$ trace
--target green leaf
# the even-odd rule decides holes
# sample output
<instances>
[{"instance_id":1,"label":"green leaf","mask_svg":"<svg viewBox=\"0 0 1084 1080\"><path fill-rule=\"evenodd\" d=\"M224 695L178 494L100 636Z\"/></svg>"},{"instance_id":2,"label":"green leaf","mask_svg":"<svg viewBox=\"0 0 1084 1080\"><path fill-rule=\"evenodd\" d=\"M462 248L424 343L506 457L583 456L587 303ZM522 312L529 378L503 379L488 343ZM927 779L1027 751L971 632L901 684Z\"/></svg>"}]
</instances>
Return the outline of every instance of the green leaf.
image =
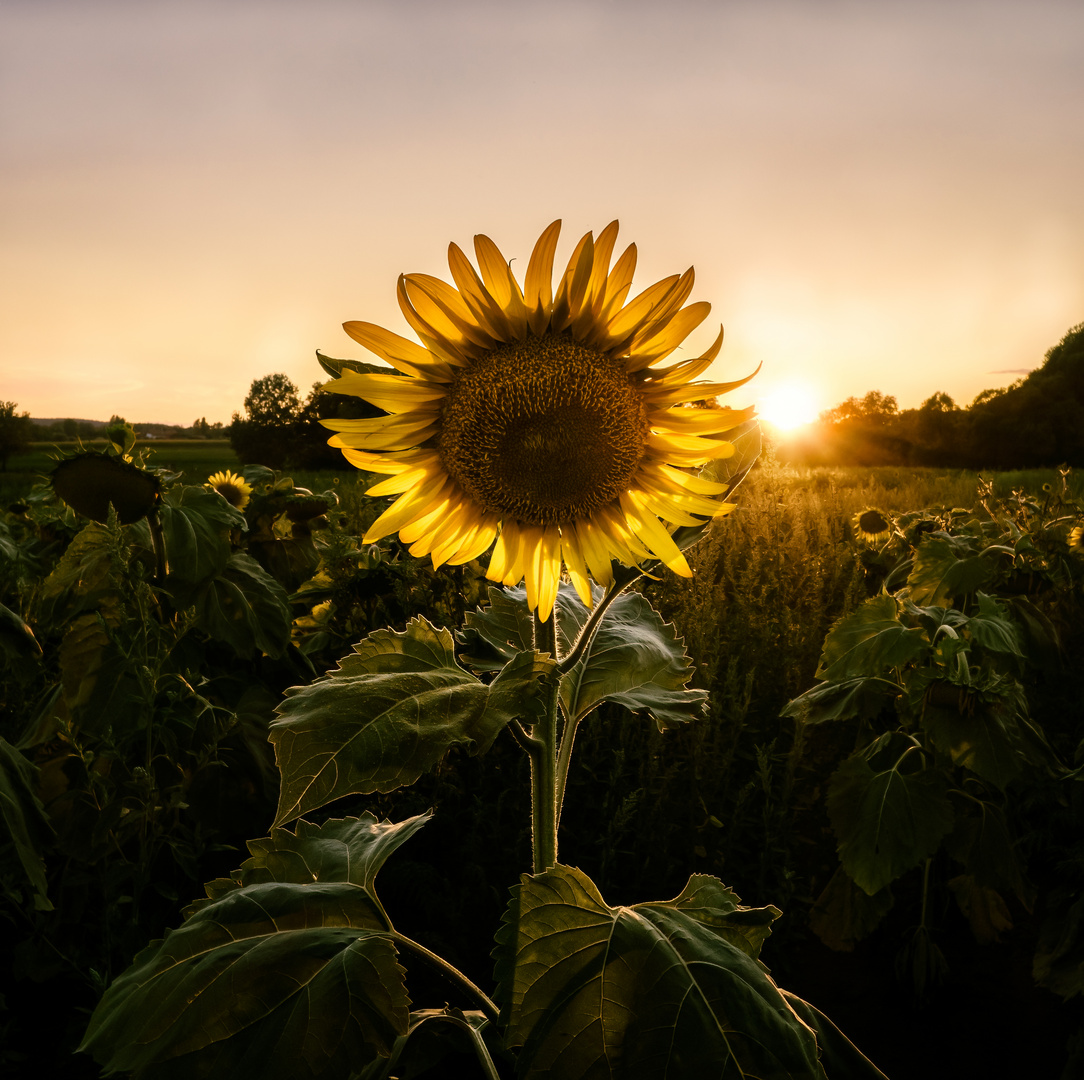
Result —
<instances>
[{"instance_id":1,"label":"green leaf","mask_svg":"<svg viewBox=\"0 0 1084 1080\"><path fill-rule=\"evenodd\" d=\"M871 896L855 884L843 867L839 866L810 911L810 927L825 945L837 951L849 952L876 928L893 905L894 899L889 888L885 888Z\"/></svg>"},{"instance_id":2,"label":"green leaf","mask_svg":"<svg viewBox=\"0 0 1084 1080\"><path fill-rule=\"evenodd\" d=\"M923 540L915 556L908 582L911 599L917 604L936 604L951 608L955 599L974 592L989 582L993 574L993 563L979 555L959 556L957 547L949 537L929 536Z\"/></svg>"},{"instance_id":3,"label":"green leaf","mask_svg":"<svg viewBox=\"0 0 1084 1080\"><path fill-rule=\"evenodd\" d=\"M196 912L184 925L138 955L132 967L114 982L95 1011L82 1047L109 1070L148 1070L141 1075L159 1077L259 1075L266 1080L345 1075L349 1069L388 1054L395 1038L407 1026L408 1000L393 945L375 924L362 890L347 884L286 885L270 883L245 887Z\"/></svg>"},{"instance_id":4,"label":"green leaf","mask_svg":"<svg viewBox=\"0 0 1084 1080\"><path fill-rule=\"evenodd\" d=\"M2 877L7 879L11 876L28 886L33 896L33 906L38 910L53 910L47 894L48 888L43 850L52 843L53 831L36 792L37 769L28 759L4 739L0 737L0 821L4 822L0 836L0 863L5 869ZM24 899L10 887L6 887L9 897L18 903Z\"/></svg>"},{"instance_id":5,"label":"green leaf","mask_svg":"<svg viewBox=\"0 0 1084 1080\"><path fill-rule=\"evenodd\" d=\"M830 1019L809 1003L786 990L781 990L782 994L795 1012L815 1033L817 1041L822 1053L822 1061L826 1063L832 1080L889 1080L886 1076L848 1039Z\"/></svg>"},{"instance_id":6,"label":"green leaf","mask_svg":"<svg viewBox=\"0 0 1084 1080\"><path fill-rule=\"evenodd\" d=\"M655 1080L659 1077L733 1077L824 1078L813 1033L796 1015L761 965L727 936L743 909L734 907L737 898L723 886L698 877L675 901L611 908L588 877L576 869L559 865L541 876L525 876L515 892L499 937L499 975L504 986L508 1046L522 1045L518 1074L525 1080L550 1076L568 1080L600 1076L623 1080ZM770 921L776 909L764 909L755 919Z\"/></svg>"},{"instance_id":7,"label":"green leaf","mask_svg":"<svg viewBox=\"0 0 1084 1080\"><path fill-rule=\"evenodd\" d=\"M1015 626L1007 616L1005 607L986 594L979 592L975 595L979 611L968 620L967 629L972 641L983 648L994 652L1010 654L1022 658L1023 654L1018 634Z\"/></svg>"},{"instance_id":8,"label":"green leaf","mask_svg":"<svg viewBox=\"0 0 1084 1080\"><path fill-rule=\"evenodd\" d=\"M841 620L828 634L817 673L818 678L836 681L863 676L882 676L886 671L903 667L923 654L930 645L923 629L906 627L899 619L896 600L886 593L869 599L854 612Z\"/></svg>"},{"instance_id":9,"label":"green leaf","mask_svg":"<svg viewBox=\"0 0 1084 1080\"><path fill-rule=\"evenodd\" d=\"M567 715L579 720L604 701L619 704L635 714L648 713L661 730L701 717L707 706L708 692L684 688L695 672L672 623L667 625L640 593L624 593L611 602L585 655L561 680L561 700ZM570 652L590 614L571 586L562 586L558 618L563 654ZM604 592L597 589L596 604Z\"/></svg>"},{"instance_id":10,"label":"green leaf","mask_svg":"<svg viewBox=\"0 0 1084 1080\"><path fill-rule=\"evenodd\" d=\"M878 740L864 753L855 755L843 763L831 778L827 799L828 813L838 841L838 853L848 874L870 897L933 853L954 823L945 777L939 771L926 767L918 747L908 737L892 732Z\"/></svg>"},{"instance_id":11,"label":"green leaf","mask_svg":"<svg viewBox=\"0 0 1084 1080\"><path fill-rule=\"evenodd\" d=\"M889 680L873 677L858 677L835 682L822 682L788 703L781 712L782 716L801 718L806 722L814 724L838 720L861 719L872 719L903 690L900 686Z\"/></svg>"},{"instance_id":12,"label":"green leaf","mask_svg":"<svg viewBox=\"0 0 1084 1080\"><path fill-rule=\"evenodd\" d=\"M379 821L369 812L358 818L331 819L317 826L303 820L297 822L296 833L275 827L268 838L251 840L247 843L251 856L229 878L216 880L205 886L208 898L196 901L185 910L186 917L236 888L269 882L307 884L315 881L356 885L366 891L378 911L384 912L375 892L375 877L389 856L431 819L431 811L399 822Z\"/></svg>"},{"instance_id":13,"label":"green leaf","mask_svg":"<svg viewBox=\"0 0 1084 1080\"><path fill-rule=\"evenodd\" d=\"M379 1057L386 1057L408 1024L409 1002L383 911L373 889L374 876L387 856L425 822L427 815L394 825L368 816L313 825L300 823L296 836L276 829L268 839L249 844L254 855L231 877L208 885L209 899L190 907L186 923L140 953L131 967L112 984L95 1011L82 1046L110 1071L141 1070L140 1077L161 1078L260 1076L264 1080L345 1076Z\"/></svg>"},{"instance_id":14,"label":"green leaf","mask_svg":"<svg viewBox=\"0 0 1084 1080\"><path fill-rule=\"evenodd\" d=\"M994 888L1011 888L1026 906L1030 906L1031 890L1027 887L1003 810L1000 806L985 800L966 799L960 801L962 813L958 811L954 828L945 841L945 847L951 857L961 863L978 884Z\"/></svg>"},{"instance_id":15,"label":"green leaf","mask_svg":"<svg viewBox=\"0 0 1084 1080\"><path fill-rule=\"evenodd\" d=\"M245 528L245 517L217 493L204 487L190 485L171 488L165 495L160 513L166 547L169 571L169 588L181 595L178 602L184 603L184 590L224 571L230 557L229 530Z\"/></svg>"},{"instance_id":16,"label":"green leaf","mask_svg":"<svg viewBox=\"0 0 1084 1080\"><path fill-rule=\"evenodd\" d=\"M561 680L561 702L567 714L578 720L605 701L617 703L635 713L645 712L652 716L661 730L702 716L708 697L705 691L684 689L694 672L682 640L639 593L620 594L606 610L592 643L581 660ZM464 641L471 663L478 661L482 670L532 646L533 622L522 587L504 590L490 589L491 606L468 616ZM570 654L591 614L570 585L561 584L554 608L560 654ZM594 588L596 603L604 596L604 589Z\"/></svg>"},{"instance_id":17,"label":"green leaf","mask_svg":"<svg viewBox=\"0 0 1084 1080\"><path fill-rule=\"evenodd\" d=\"M484 752L510 720L532 716L542 679L553 670L553 660L530 653L519 654L488 686L456 663L450 631L434 629L423 617L412 620L403 633L380 629L355 646L356 653L341 660L337 670L307 686L288 690L270 733L282 779L276 826L348 794L386 792L411 783L436 764L452 746L462 745L475 754Z\"/></svg>"},{"instance_id":18,"label":"green leaf","mask_svg":"<svg viewBox=\"0 0 1084 1080\"><path fill-rule=\"evenodd\" d=\"M953 764L968 769L1002 789L1022 771L1025 763L1035 763L1033 754L1024 739L1017 722L1015 704L1011 699L986 700L980 695L956 693L959 704L954 706L933 704L938 698L932 687L922 717L922 724L935 748L949 755Z\"/></svg>"},{"instance_id":19,"label":"green leaf","mask_svg":"<svg viewBox=\"0 0 1084 1080\"><path fill-rule=\"evenodd\" d=\"M239 656L247 658L261 652L274 657L282 656L289 644L292 620L287 595L283 587L252 558L244 553L231 554L220 572L201 586L194 597L196 624L212 638L229 644Z\"/></svg>"}]
</instances>

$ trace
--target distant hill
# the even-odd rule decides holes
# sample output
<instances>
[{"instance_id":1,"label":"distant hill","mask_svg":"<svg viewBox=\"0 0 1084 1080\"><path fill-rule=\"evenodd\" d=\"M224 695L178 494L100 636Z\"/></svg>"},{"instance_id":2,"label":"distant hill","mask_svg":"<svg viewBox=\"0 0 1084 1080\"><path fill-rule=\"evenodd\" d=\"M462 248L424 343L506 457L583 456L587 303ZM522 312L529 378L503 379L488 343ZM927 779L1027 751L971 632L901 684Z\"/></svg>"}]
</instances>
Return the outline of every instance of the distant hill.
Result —
<instances>
[{"instance_id":1,"label":"distant hill","mask_svg":"<svg viewBox=\"0 0 1084 1080\"><path fill-rule=\"evenodd\" d=\"M62 424L67 420L74 419L76 424L87 425L99 429L103 428L107 425L108 421L103 421L74 418L42 418L32 417L31 422L36 425L47 426Z\"/></svg>"},{"instance_id":2,"label":"distant hill","mask_svg":"<svg viewBox=\"0 0 1084 1080\"><path fill-rule=\"evenodd\" d=\"M108 421L94 420L75 418L42 418L32 417L31 422L35 425L42 427L58 427L67 423L74 423L80 433L84 434L89 431L102 432L108 425ZM181 435L186 429L181 425L150 422L135 422L132 426L139 435L151 435L159 437L176 437Z\"/></svg>"}]
</instances>

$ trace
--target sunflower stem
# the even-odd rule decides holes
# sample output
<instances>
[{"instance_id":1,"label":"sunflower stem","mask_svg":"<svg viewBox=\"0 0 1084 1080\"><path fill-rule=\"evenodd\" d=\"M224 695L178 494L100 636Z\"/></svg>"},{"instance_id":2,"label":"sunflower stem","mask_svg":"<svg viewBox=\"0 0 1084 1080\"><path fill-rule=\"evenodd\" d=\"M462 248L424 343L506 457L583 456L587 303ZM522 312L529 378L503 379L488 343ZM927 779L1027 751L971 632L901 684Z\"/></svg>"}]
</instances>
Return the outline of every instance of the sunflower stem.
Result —
<instances>
[{"instance_id":1,"label":"sunflower stem","mask_svg":"<svg viewBox=\"0 0 1084 1080\"><path fill-rule=\"evenodd\" d=\"M557 794L556 783L557 761L557 728L560 679L555 670L544 684L544 714L532 728L532 740L535 745L530 749L531 767L532 801L533 872L540 875L557 864ZM534 614L534 633L536 650L556 652L556 615L548 627Z\"/></svg>"},{"instance_id":2,"label":"sunflower stem","mask_svg":"<svg viewBox=\"0 0 1084 1080\"><path fill-rule=\"evenodd\" d=\"M575 643L571 652L561 660L558 666L558 673L562 676L566 674L580 661L592 642L607 609L622 592L644 575L637 571L623 581L617 580L595 606Z\"/></svg>"}]
</instances>

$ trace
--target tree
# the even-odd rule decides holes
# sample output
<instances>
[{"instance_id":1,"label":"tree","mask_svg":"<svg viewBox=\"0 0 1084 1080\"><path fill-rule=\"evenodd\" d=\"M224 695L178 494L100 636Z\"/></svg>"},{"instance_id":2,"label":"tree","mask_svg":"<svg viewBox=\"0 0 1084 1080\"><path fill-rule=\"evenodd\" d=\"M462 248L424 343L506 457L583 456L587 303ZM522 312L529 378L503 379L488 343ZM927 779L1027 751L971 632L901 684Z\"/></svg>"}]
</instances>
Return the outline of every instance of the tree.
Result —
<instances>
[{"instance_id":1,"label":"tree","mask_svg":"<svg viewBox=\"0 0 1084 1080\"><path fill-rule=\"evenodd\" d=\"M290 425L298 418L302 409L297 387L285 374L277 373L253 381L244 402L248 422L267 427L285 427Z\"/></svg>"},{"instance_id":2,"label":"tree","mask_svg":"<svg viewBox=\"0 0 1084 1080\"><path fill-rule=\"evenodd\" d=\"M302 409L296 385L284 374L276 373L253 381L248 394L244 400L245 417L234 414L228 433L232 447L243 463L260 463L274 469L280 469L296 458L296 453Z\"/></svg>"},{"instance_id":3,"label":"tree","mask_svg":"<svg viewBox=\"0 0 1084 1080\"><path fill-rule=\"evenodd\" d=\"M12 401L0 402L0 471L6 471L8 459L12 453L22 450L29 444L32 427L29 412L16 413L17 404Z\"/></svg>"}]
</instances>

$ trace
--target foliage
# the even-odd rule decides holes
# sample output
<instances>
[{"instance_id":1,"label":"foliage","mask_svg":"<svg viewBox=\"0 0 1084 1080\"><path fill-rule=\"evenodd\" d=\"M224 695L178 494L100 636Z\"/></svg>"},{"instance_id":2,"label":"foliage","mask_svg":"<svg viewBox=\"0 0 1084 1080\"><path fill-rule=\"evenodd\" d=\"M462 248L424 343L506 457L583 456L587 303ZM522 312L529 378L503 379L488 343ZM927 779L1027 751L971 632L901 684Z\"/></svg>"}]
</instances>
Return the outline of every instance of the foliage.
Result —
<instances>
[{"instance_id":1,"label":"foliage","mask_svg":"<svg viewBox=\"0 0 1084 1080\"><path fill-rule=\"evenodd\" d=\"M923 870L919 926L911 945L901 954L919 992L927 987L931 970L941 970L928 911L933 859L941 869L954 865L948 886L979 942L994 941L1013 926L1007 895L1030 911L1036 896L1023 855L1036 806L1078 801L1079 776L1066 765L1029 709L1029 685L1035 670L1049 664L1059 645L1058 623L1075 608L1084 578L1084 565L1068 551L1067 536L1084 515L1084 508L1071 494L1065 469L1059 487L1039 501L1018 490L998 500L991 484L982 485L976 512L959 509L898 514L891 537L865 560L881 591L837 622L826 638L817 673L820 683L791 701L783 713L804 724L851 722L858 727L858 747L837 767L828 786L827 805L845 877L833 879L817 907L815 927L827 943L848 947L871 931L891 906L890 886L908 872ZM1053 977L1041 952L1037 972L1066 995L1084 990L1084 981ZM875 903L841 902L849 881Z\"/></svg>"},{"instance_id":2,"label":"foliage","mask_svg":"<svg viewBox=\"0 0 1084 1080\"><path fill-rule=\"evenodd\" d=\"M6 471L9 458L14 453L26 447L30 441L32 429L29 413L16 414L17 404L12 401L0 401L0 471Z\"/></svg>"},{"instance_id":3,"label":"foliage","mask_svg":"<svg viewBox=\"0 0 1084 1080\"><path fill-rule=\"evenodd\" d=\"M863 678L829 704L849 721L811 724L777 719L782 706L814 685L823 639L833 624L877 591L897 559L854 538L850 519L869 505L922 536L929 520L965 523L978 478L929 470L786 470L768 459L743 485L740 510L718 521L689 555L698 575L691 583L664 578L612 602L623 636L634 623L657 654L654 671L688 671L701 695L674 694L675 715L641 724L611 695L581 718L560 815L562 865L584 867L613 912L637 912L645 897L681 894L690 872L721 877L739 894L769 897L785 910L760 954L782 981L820 1002L822 993L887 1063L905 1057L899 1031L909 1025L906 1047L927 1047L934 1076L933 1027L892 1005L868 1020L834 990L822 959L803 945L806 923L850 931L851 961L864 965L863 1002L893 998L873 977L884 935L915 919L904 910L921 898L926 863L869 897L841 868L816 909L808 910L837 863L823 785L854 749L854 731L871 732L895 705L875 678ZM431 571L393 542L366 546L359 538L381 505L360 495L367 479L334 482L326 473L286 478L259 468L246 470L255 498L228 539L229 552L248 555L289 593L292 646L276 661L253 639L248 657L192 625L170 653L170 663L213 708L196 723L207 764L197 768L184 745L162 752L183 699L150 713L158 757L154 816L143 818L168 838L147 867L131 834L117 847L66 853L58 844L73 819L56 781L82 792L89 775L117 822L140 810L131 786L112 796L107 785L143 763L130 736L130 764L92 749L85 774L71 761L39 767L51 752L17 745L61 680L60 644L71 692L102 628L93 605L68 616L38 600L42 583L81 530L77 519L40 488L0 519L0 641L0 735L14 749L0 773L13 840L0 851L12 943L6 1013L0 1012L0 1062L30 1047L44 1069L50 1052L71 1075L98 1075L88 1057L69 1058L81 1020L118 970L170 925L201 879L220 879L242 860L223 848L264 832L274 813L276 792L266 738L271 711L288 684L307 684L374 631L404 633L415 616L454 632L455 664L488 686L519 626L517 594L486 590L479 564ZM406 822L435 805L439 813L380 869L381 900L416 947L396 942L414 1004L404 1033L367 1070L374 1076L415 1075L460 1061L472 1076L487 1053L501 1076L515 1065L473 989L452 990L423 949L443 953L478 986L487 985L487 948L508 898L500 883L514 881L530 859L529 760L506 725L484 756L454 748L411 786L339 799L331 806L252 845L273 861L286 836L304 844L327 813ZM942 949L953 963L953 1002L970 974L966 947L942 900L1015 946L1030 929L1017 889L1044 914L1035 971L1066 996L1080 983L1079 890L1084 884L1081 801L1072 784L1029 786L1019 774L982 814L957 823L930 860L928 930L909 943L907 961L936 975ZM1037 594L1023 593L1024 573L1008 596L982 589L1030 625L1020 677L1029 713L1063 761L1078 763L1080 678L1037 642L1053 630L1070 656L1082 646L1071 576ZM110 567L92 558L110 528L130 542L117 567L124 593L141 580L157 593L149 526L105 524L83 536L68 563L91 584ZM150 458L182 465L198 477L235 463L210 444L154 444ZM1025 500L1040 509L1061 490L1056 474L996 477L998 499L1025 515L1011 489L1054 490ZM950 867L958 851L987 874L1008 845L1022 868L1022 881L986 886ZM112 697L86 677L81 740L101 739ZM827 1048L833 1040L831 1023L784 992L789 1004ZM167 506L184 508L200 489L161 471ZM1006 960L981 966L990 994L1005 995ZM198 590L199 570L174 583L180 606ZM583 611L561 608L565 652ZM55 910L34 910L36 865ZM48 1041L31 1042L35 1015L54 1016ZM1065 529L1043 540L1064 558ZM1002 898L1016 929L1007 932L994 893ZM171 775L183 805L169 809ZM662 614L639 621L648 599ZM576 710L570 685L561 700ZM166 773L166 756L183 768Z\"/></svg>"},{"instance_id":4,"label":"foliage","mask_svg":"<svg viewBox=\"0 0 1084 1080\"><path fill-rule=\"evenodd\" d=\"M430 1060L450 1048L432 1039L433 1023L450 1023L475 1055L480 1075L596 1075L651 1078L711 1066L730 1074L823 1078L816 1010L778 990L757 958L777 909L747 909L718 879L695 874L674 901L610 907L586 874L558 862L557 833L576 728L603 704L653 716L660 729L685 725L703 709L706 694L685 689L693 672L682 642L641 597L624 593L639 574L630 570L587 608L570 585L560 586L552 620L541 624L520 590L490 590L491 605L467 616L458 637L420 617L401 630L373 629L327 676L288 691L270 732L282 783L275 825L269 838L248 844L253 856L229 877L208 883L206 900L188 907L184 924L144 950L101 998L83 1043L109 1070L135 1070L139 1076L227 1075L242 1061L272 1076L388 1076L417 1053ZM396 928L374 890L375 872L425 818L383 823L371 815L281 827L353 795L386 792L413 784L457 746L481 754L506 732L530 761L534 875L523 876L498 934L496 1001L432 951ZM445 1009L417 1009L413 1003L418 964L441 972L455 994ZM840 1036L830 1052L858 1075L881 1075ZM334 572L318 565L298 597L334 587ZM286 502L296 525L314 505ZM262 514L255 497L248 508L250 529ZM363 560L374 570L387 559L383 554Z\"/></svg>"}]
</instances>

